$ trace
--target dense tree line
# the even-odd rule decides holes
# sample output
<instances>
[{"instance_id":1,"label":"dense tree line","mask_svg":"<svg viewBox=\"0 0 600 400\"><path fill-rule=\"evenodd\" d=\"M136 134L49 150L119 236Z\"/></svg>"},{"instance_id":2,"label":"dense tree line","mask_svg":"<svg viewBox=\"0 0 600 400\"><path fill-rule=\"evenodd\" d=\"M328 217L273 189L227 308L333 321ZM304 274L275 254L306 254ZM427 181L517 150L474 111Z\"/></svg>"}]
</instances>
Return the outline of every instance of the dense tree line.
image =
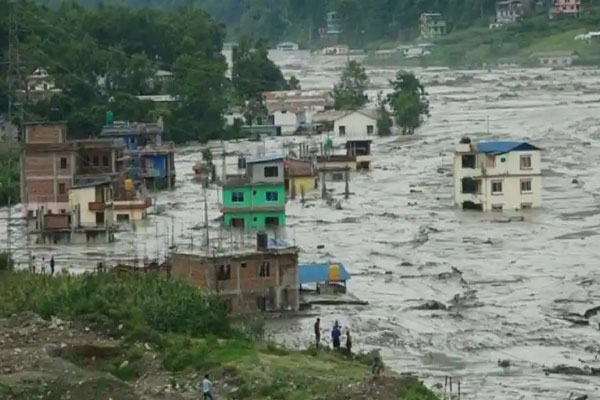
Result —
<instances>
[{"instance_id":1,"label":"dense tree line","mask_svg":"<svg viewBox=\"0 0 600 400\"><path fill-rule=\"evenodd\" d=\"M408 37L416 35L419 15L424 12L441 12L453 27L464 27L478 21L487 21L494 15L496 0L306 0L77 0L87 6L116 3L130 5L136 7L154 7L169 9L192 6L205 9L220 22L227 25L234 36L249 35L256 37L265 37L275 42L286 38L304 42L318 37L319 29L325 27L327 11L337 11L343 25L345 40L354 45L361 45L383 39L395 39L399 36ZM59 2L56 0L39 0L54 4Z\"/></svg>"},{"instance_id":2,"label":"dense tree line","mask_svg":"<svg viewBox=\"0 0 600 400\"><path fill-rule=\"evenodd\" d=\"M25 102L25 120L45 119L51 110L59 112L62 118L68 121L70 130L74 135L89 136L100 131L106 111L113 110L116 119L150 121L163 115L170 136L178 141L194 139L204 140L223 136L222 114L227 104L230 84L224 75L228 65L221 53L225 31L205 10L188 8L168 12L157 9L136 9L120 6L105 6L97 8L85 8L75 3L62 3L55 8L48 8L30 0L14 2L14 12L19 22L20 81L14 84L23 88L23 79L38 67L44 67L56 80L63 92L41 100ZM0 0L0 77L0 115L6 110L8 93L6 84L8 52L8 0ZM180 102L164 104L138 100L135 96L165 93L173 94ZM158 69L171 70L174 74L173 82L160 86L154 78Z\"/></svg>"}]
</instances>

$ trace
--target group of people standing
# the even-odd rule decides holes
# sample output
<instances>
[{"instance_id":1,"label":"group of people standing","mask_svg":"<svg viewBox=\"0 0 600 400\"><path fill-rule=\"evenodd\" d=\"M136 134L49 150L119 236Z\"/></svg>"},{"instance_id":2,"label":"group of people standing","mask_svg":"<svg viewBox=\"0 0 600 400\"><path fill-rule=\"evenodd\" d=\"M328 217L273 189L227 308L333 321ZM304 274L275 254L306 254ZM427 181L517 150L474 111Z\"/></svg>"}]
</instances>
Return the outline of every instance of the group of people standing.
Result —
<instances>
[{"instance_id":1,"label":"group of people standing","mask_svg":"<svg viewBox=\"0 0 600 400\"><path fill-rule=\"evenodd\" d=\"M47 262L45 257L42 257L39 267L39 272L37 266L36 257L33 255L32 260L31 266L32 270L29 272L35 273L39 273L43 275L48 273L52 276L55 272L56 263L53 254Z\"/></svg>"},{"instance_id":2,"label":"group of people standing","mask_svg":"<svg viewBox=\"0 0 600 400\"><path fill-rule=\"evenodd\" d=\"M336 319L333 327L331 333L332 343L334 349L339 350L341 346L342 328ZM317 350L320 346L321 334L320 318L317 318L314 326L314 330ZM350 330L347 326L345 330L346 337L345 346L347 354L350 356L352 355L352 338L350 332Z\"/></svg>"}]
</instances>

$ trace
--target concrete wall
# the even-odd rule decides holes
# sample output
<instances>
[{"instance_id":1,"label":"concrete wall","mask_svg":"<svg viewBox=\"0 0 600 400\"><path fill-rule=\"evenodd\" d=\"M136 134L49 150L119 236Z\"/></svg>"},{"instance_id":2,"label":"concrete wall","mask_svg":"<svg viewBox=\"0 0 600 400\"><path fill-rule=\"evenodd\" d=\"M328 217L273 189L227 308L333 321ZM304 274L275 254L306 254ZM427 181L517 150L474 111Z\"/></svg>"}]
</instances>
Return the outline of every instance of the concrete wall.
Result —
<instances>
[{"instance_id":1,"label":"concrete wall","mask_svg":"<svg viewBox=\"0 0 600 400\"><path fill-rule=\"evenodd\" d=\"M524 205L534 207L541 206L542 183L541 172L541 151L515 151L507 154L497 155L476 154L476 168L462 168L462 156L466 153L456 153L454 159L454 190L455 204L461 206L466 201L470 201L476 204L481 204L484 211L490 211L495 208L502 207L502 210L519 210ZM480 183L479 193L474 194L462 193L462 178L471 178ZM521 192L521 181L531 180L531 192ZM492 193L492 186L494 182L502 182L502 193ZM531 168L521 167L521 157L531 157Z\"/></svg>"},{"instance_id":2,"label":"concrete wall","mask_svg":"<svg viewBox=\"0 0 600 400\"><path fill-rule=\"evenodd\" d=\"M306 123L307 118L305 112L296 112L285 110L279 110L272 113L274 121L274 125L281 126L281 131L283 135L290 135L294 133L301 123Z\"/></svg>"},{"instance_id":3,"label":"concrete wall","mask_svg":"<svg viewBox=\"0 0 600 400\"><path fill-rule=\"evenodd\" d=\"M284 167L283 160L273 162L255 163L247 164L247 176L251 179L252 183L284 183ZM278 170L277 176L273 177L265 177L265 168L271 168L276 166Z\"/></svg>"},{"instance_id":4,"label":"concrete wall","mask_svg":"<svg viewBox=\"0 0 600 400\"><path fill-rule=\"evenodd\" d=\"M69 193L69 200L70 208L75 215L74 220L75 226L86 227L106 226L112 224L113 217L112 208L108 208L97 211L90 211L90 203L99 203L109 205L112 203L112 194L110 189L106 186L90 187L72 189ZM103 213L102 223L98 225L96 217L98 213ZM104 192L103 196L100 192Z\"/></svg>"},{"instance_id":5,"label":"concrete wall","mask_svg":"<svg viewBox=\"0 0 600 400\"><path fill-rule=\"evenodd\" d=\"M359 112L353 112L339 119L334 122L334 132L336 136L351 139L358 139L367 138L370 136L377 135L377 125L376 120L369 117ZM345 127L345 136L340 134L340 127ZM372 134L368 134L368 126L372 126L373 132Z\"/></svg>"},{"instance_id":6,"label":"concrete wall","mask_svg":"<svg viewBox=\"0 0 600 400\"><path fill-rule=\"evenodd\" d=\"M27 144L57 144L66 142L66 137L67 129L66 124L33 124L25 126L25 139Z\"/></svg>"},{"instance_id":7,"label":"concrete wall","mask_svg":"<svg viewBox=\"0 0 600 400\"><path fill-rule=\"evenodd\" d=\"M318 181L317 177L296 177L294 178L289 178L289 194L291 194L292 186L293 184L295 187L295 192L297 197L301 196L302 190L306 194L316 189L317 187L317 181Z\"/></svg>"},{"instance_id":8,"label":"concrete wall","mask_svg":"<svg viewBox=\"0 0 600 400\"><path fill-rule=\"evenodd\" d=\"M249 229L263 229L267 227L266 222L267 218L278 218L278 227L284 227L286 224L286 215L284 210L280 211L264 212L225 212L223 222L224 226L232 226L232 219L239 219L243 220L244 228Z\"/></svg>"},{"instance_id":9,"label":"concrete wall","mask_svg":"<svg viewBox=\"0 0 600 400\"><path fill-rule=\"evenodd\" d=\"M285 207L286 202L285 189L283 182L279 184L254 186L247 186L227 188L229 187L223 188L223 204L226 209L265 207ZM233 193L243 193L243 202L233 202ZM273 192L277 193L277 201L267 201L267 192Z\"/></svg>"}]
</instances>

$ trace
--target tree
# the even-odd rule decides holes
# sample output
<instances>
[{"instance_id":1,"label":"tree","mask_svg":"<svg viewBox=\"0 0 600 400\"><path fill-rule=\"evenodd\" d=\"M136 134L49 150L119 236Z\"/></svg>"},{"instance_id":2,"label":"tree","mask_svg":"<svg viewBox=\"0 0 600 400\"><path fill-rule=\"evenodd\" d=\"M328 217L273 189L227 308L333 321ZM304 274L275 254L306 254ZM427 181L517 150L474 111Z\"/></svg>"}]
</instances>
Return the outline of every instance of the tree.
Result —
<instances>
[{"instance_id":1,"label":"tree","mask_svg":"<svg viewBox=\"0 0 600 400\"><path fill-rule=\"evenodd\" d=\"M264 102L262 97L259 95L247 101L243 114L247 125L260 125L265 124L268 114L268 110Z\"/></svg>"},{"instance_id":2,"label":"tree","mask_svg":"<svg viewBox=\"0 0 600 400\"><path fill-rule=\"evenodd\" d=\"M357 110L364 106L367 102L368 98L364 93L369 85L369 79L363 66L355 61L349 61L341 75L340 81L334 87L333 93L335 110Z\"/></svg>"},{"instance_id":3,"label":"tree","mask_svg":"<svg viewBox=\"0 0 600 400\"><path fill-rule=\"evenodd\" d=\"M388 97L388 102L392 108L394 117L397 125L401 127L403 134L414 134L414 131L422 124L424 117L429 116L429 104L424 87L418 79L411 72L399 71L396 75L396 79L389 82L394 91Z\"/></svg>"},{"instance_id":4,"label":"tree","mask_svg":"<svg viewBox=\"0 0 600 400\"><path fill-rule=\"evenodd\" d=\"M232 55L232 83L237 95L240 100L248 100L259 96L262 92L269 91L283 90L289 87L279 67L268 58L268 48L267 43L264 39L260 39L253 43L247 36L240 40L239 45L233 48Z\"/></svg>"},{"instance_id":5,"label":"tree","mask_svg":"<svg viewBox=\"0 0 600 400\"><path fill-rule=\"evenodd\" d=\"M295 75L292 75L288 81L288 88L291 90L301 90L300 82L299 81L296 77Z\"/></svg>"},{"instance_id":6,"label":"tree","mask_svg":"<svg viewBox=\"0 0 600 400\"><path fill-rule=\"evenodd\" d=\"M383 98L381 93L379 93L378 98L377 123L377 129L378 135L383 136L388 136L392 134L391 129L393 125L392 119L386 107L385 101Z\"/></svg>"}]
</instances>

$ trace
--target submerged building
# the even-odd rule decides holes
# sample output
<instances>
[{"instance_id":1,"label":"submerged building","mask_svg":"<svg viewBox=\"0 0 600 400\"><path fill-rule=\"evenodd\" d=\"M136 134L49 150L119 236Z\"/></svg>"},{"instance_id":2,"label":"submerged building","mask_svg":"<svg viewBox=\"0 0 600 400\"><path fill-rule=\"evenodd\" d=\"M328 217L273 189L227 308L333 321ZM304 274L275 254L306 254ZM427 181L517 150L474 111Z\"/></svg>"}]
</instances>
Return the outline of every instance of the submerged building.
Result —
<instances>
[{"instance_id":1,"label":"submerged building","mask_svg":"<svg viewBox=\"0 0 600 400\"><path fill-rule=\"evenodd\" d=\"M253 249L230 251L225 254L210 254L187 252L174 252L170 254L171 277L182 279L223 300L232 314L254 313L262 311L294 311L299 309L298 249L276 240L268 238L266 234L257 234L257 247Z\"/></svg>"},{"instance_id":2,"label":"submerged building","mask_svg":"<svg viewBox=\"0 0 600 400\"><path fill-rule=\"evenodd\" d=\"M454 180L455 204L465 209L473 209L485 211L497 211L530 209L541 205L542 182L541 171L541 149L527 142L509 141L481 141L473 144L468 138L464 138L456 149L454 159Z\"/></svg>"},{"instance_id":3,"label":"submerged building","mask_svg":"<svg viewBox=\"0 0 600 400\"><path fill-rule=\"evenodd\" d=\"M162 138L163 130L162 122L154 123L147 123L111 122L110 118L107 118L107 123L103 128L100 137L121 140L126 149L126 154L131 158L131 174L133 179L138 182L142 182L149 186L163 185L169 188L174 187L176 175L174 157L174 144L170 142L163 142Z\"/></svg>"},{"instance_id":4,"label":"submerged building","mask_svg":"<svg viewBox=\"0 0 600 400\"><path fill-rule=\"evenodd\" d=\"M246 159L246 172L245 176L229 178L223 186L223 198L221 210L223 214L223 222L225 226L241 228L249 228L282 227L286 225L286 216L285 212L286 202L286 192L284 182L284 156L280 154L272 154L253 158Z\"/></svg>"}]
</instances>

